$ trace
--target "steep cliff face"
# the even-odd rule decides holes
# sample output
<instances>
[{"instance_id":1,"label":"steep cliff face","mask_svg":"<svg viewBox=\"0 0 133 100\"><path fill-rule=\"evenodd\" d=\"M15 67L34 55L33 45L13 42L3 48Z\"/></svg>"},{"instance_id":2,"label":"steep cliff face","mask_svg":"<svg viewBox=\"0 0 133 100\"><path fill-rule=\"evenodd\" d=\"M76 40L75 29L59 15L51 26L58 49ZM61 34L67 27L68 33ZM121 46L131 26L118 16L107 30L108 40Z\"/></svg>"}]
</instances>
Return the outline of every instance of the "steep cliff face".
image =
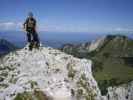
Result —
<instances>
[{"instance_id":1,"label":"steep cliff face","mask_svg":"<svg viewBox=\"0 0 133 100\"><path fill-rule=\"evenodd\" d=\"M3 58L2 62L0 65L0 100L101 100L101 97L99 89L95 80L92 75L91 66L91 62L90 60L74 58L73 56L69 55L66 54L54 49L50 48L42 47L38 50L28 51L27 47L25 47L25 48L9 54Z\"/></svg>"},{"instance_id":2,"label":"steep cliff face","mask_svg":"<svg viewBox=\"0 0 133 100\"><path fill-rule=\"evenodd\" d=\"M131 83L121 85L116 87L116 86L114 87L110 87L108 88L108 92L106 97L104 97L104 100L133 100L133 82L129 82Z\"/></svg>"},{"instance_id":3,"label":"steep cliff face","mask_svg":"<svg viewBox=\"0 0 133 100\"><path fill-rule=\"evenodd\" d=\"M100 37L102 38L95 40L97 41L92 41L89 47L89 52L95 51L96 50L100 48L104 43L106 41L106 37L104 36L105 37Z\"/></svg>"},{"instance_id":4,"label":"steep cliff face","mask_svg":"<svg viewBox=\"0 0 133 100\"><path fill-rule=\"evenodd\" d=\"M78 44L65 44L60 48L62 51L70 54L76 51L75 56L76 54L77 53L83 53L81 54L86 53L87 54L88 53L99 49L100 47L101 49L101 45L102 47L105 42L106 42L107 38L108 37L104 36L100 38L98 38L98 39L91 42L82 43Z\"/></svg>"}]
</instances>

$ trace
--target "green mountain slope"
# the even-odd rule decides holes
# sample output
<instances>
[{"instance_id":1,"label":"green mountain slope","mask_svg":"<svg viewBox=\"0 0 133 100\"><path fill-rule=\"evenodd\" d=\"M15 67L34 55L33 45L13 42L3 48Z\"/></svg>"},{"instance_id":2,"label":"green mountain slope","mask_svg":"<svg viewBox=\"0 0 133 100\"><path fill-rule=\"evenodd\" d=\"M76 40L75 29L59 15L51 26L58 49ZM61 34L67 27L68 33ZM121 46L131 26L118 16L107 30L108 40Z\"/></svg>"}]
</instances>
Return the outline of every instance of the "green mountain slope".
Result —
<instances>
[{"instance_id":1,"label":"green mountain slope","mask_svg":"<svg viewBox=\"0 0 133 100\"><path fill-rule=\"evenodd\" d=\"M93 51L90 52L89 50L85 49L83 49L87 51L85 52L80 52L78 48L77 50L74 46L70 53L69 48L67 48L67 53L72 54L77 57L88 58L92 59L93 63L93 73L100 86L103 93L103 94L106 93L106 88L109 86L120 85L118 84L126 83L132 80L133 80L133 40L128 38L128 37L120 35L109 35L104 38L104 42ZM63 48L61 49L65 52L66 48L64 49Z\"/></svg>"}]
</instances>

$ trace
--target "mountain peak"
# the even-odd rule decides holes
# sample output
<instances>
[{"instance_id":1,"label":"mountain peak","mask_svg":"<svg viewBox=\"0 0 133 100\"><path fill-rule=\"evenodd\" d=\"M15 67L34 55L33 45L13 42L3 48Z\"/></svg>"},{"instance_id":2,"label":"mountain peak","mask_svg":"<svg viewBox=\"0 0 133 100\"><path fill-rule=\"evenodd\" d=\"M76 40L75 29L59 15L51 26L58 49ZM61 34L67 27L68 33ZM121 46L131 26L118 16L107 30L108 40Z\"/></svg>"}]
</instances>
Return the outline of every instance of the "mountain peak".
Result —
<instances>
[{"instance_id":1,"label":"mountain peak","mask_svg":"<svg viewBox=\"0 0 133 100\"><path fill-rule=\"evenodd\" d=\"M73 56L69 55L66 54L58 50L53 49L48 47L42 47L41 46L39 50L28 51L27 47L24 48L13 53L11 53L7 55L3 58L3 62L0 66L0 74L2 75L0 78L0 98L3 100L17 100L17 98L21 98L22 94L26 93L30 94L33 93L33 95L30 97L33 100L33 96L34 95L33 91L37 90L41 91L45 95L53 100L77 100L78 97L79 99L80 100L99 100L100 94L97 84L92 75L91 68L91 62L90 60L74 58ZM40 100L45 100L43 99L37 99ZM21 96L19 95L17 94L21 94Z\"/></svg>"}]
</instances>

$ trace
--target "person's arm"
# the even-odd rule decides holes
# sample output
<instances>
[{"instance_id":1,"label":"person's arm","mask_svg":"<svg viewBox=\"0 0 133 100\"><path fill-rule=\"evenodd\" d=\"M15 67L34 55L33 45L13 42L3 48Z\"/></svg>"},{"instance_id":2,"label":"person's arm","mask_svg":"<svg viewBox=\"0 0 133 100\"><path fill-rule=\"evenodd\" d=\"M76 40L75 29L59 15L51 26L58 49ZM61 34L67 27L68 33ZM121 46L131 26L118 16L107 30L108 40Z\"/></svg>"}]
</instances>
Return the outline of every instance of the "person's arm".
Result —
<instances>
[{"instance_id":1,"label":"person's arm","mask_svg":"<svg viewBox=\"0 0 133 100\"><path fill-rule=\"evenodd\" d=\"M26 31L27 26L28 18L27 18L23 25L23 30Z\"/></svg>"},{"instance_id":2,"label":"person's arm","mask_svg":"<svg viewBox=\"0 0 133 100\"><path fill-rule=\"evenodd\" d=\"M35 28L35 32L37 29L36 19L34 19L35 23L34 22L35 26L34 24Z\"/></svg>"},{"instance_id":3,"label":"person's arm","mask_svg":"<svg viewBox=\"0 0 133 100\"><path fill-rule=\"evenodd\" d=\"M37 19L33 18L34 22L34 31L36 32L37 31L37 27L36 20Z\"/></svg>"}]
</instances>

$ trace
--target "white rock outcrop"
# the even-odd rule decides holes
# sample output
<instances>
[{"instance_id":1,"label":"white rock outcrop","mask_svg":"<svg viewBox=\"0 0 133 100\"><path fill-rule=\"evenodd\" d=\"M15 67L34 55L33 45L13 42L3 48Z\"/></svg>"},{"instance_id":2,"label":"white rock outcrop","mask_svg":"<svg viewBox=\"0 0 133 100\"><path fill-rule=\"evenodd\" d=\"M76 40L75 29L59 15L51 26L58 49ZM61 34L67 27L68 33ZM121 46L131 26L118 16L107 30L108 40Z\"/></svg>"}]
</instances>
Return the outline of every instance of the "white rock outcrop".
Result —
<instances>
[{"instance_id":1,"label":"white rock outcrop","mask_svg":"<svg viewBox=\"0 0 133 100\"><path fill-rule=\"evenodd\" d=\"M25 91L34 91L34 89L38 89L44 92L48 97L52 98L52 100L101 100L101 95L99 89L95 80L92 75L91 66L91 61L89 60L76 58L70 55L68 55L58 50L53 49L48 47L42 47L38 50L28 51L26 46L25 48L11 53L5 56L1 62L0 67L0 75L1 73L0 80L0 100L13 100L16 96L18 93L22 93Z\"/></svg>"},{"instance_id":2,"label":"white rock outcrop","mask_svg":"<svg viewBox=\"0 0 133 100\"><path fill-rule=\"evenodd\" d=\"M101 38L91 42L89 48L89 52L94 51L100 47L101 46L102 46L105 41L106 37L104 36L102 37Z\"/></svg>"},{"instance_id":3,"label":"white rock outcrop","mask_svg":"<svg viewBox=\"0 0 133 100\"><path fill-rule=\"evenodd\" d=\"M104 100L133 100L133 82L129 82L131 83L121 85L116 87L117 86L113 87L109 87L108 90L107 96L105 96Z\"/></svg>"}]
</instances>

